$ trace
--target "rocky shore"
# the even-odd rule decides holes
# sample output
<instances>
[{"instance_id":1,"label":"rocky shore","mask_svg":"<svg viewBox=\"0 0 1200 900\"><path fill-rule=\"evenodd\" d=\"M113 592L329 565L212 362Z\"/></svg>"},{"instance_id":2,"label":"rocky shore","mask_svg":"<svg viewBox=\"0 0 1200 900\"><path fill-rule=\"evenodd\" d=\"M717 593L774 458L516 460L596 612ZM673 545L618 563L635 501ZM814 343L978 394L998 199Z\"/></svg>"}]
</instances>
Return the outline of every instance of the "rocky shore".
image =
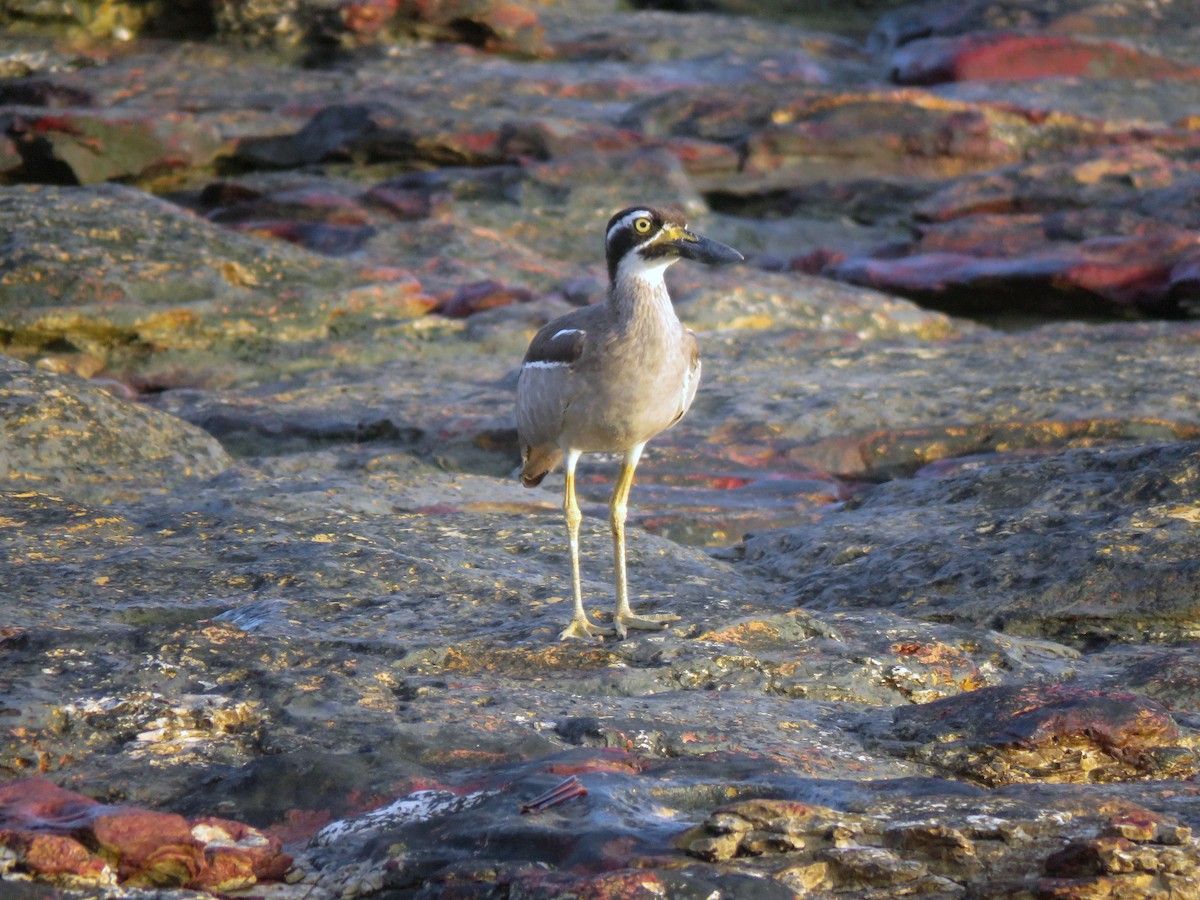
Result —
<instances>
[{"instance_id":1,"label":"rocky shore","mask_svg":"<svg viewBox=\"0 0 1200 900\"><path fill-rule=\"evenodd\" d=\"M37 3L9 0L0 14L0 896L405 898L1200 897L1200 28L1193 3L990 0L934 6L739 3L489 2ZM630 501L629 563L634 606L682 617L666 631L589 644L556 640L571 607L560 475L529 491L516 481L515 372L531 334L552 317L604 295L603 223L634 202L675 203L705 233L741 249L748 263L728 270L674 267L667 277L681 317L700 335L706 378L688 418L650 445ZM606 506L616 460L584 458L583 574L589 608L612 606Z\"/></svg>"}]
</instances>

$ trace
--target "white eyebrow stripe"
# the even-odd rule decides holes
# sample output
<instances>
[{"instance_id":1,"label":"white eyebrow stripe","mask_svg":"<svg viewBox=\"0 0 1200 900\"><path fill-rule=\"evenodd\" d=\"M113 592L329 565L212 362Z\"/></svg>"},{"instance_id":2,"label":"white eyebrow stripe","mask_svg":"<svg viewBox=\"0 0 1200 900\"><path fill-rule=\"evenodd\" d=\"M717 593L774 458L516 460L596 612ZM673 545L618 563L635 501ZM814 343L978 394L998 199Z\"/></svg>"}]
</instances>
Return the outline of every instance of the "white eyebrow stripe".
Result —
<instances>
[{"instance_id":1,"label":"white eyebrow stripe","mask_svg":"<svg viewBox=\"0 0 1200 900\"><path fill-rule=\"evenodd\" d=\"M580 329L564 329L555 333L551 338L551 340L555 340L561 336L573 334L587 334Z\"/></svg>"},{"instance_id":2,"label":"white eyebrow stripe","mask_svg":"<svg viewBox=\"0 0 1200 900\"><path fill-rule=\"evenodd\" d=\"M568 366L569 363L562 361L531 361L523 364L522 368L553 368L557 367Z\"/></svg>"},{"instance_id":3,"label":"white eyebrow stripe","mask_svg":"<svg viewBox=\"0 0 1200 900\"><path fill-rule=\"evenodd\" d=\"M653 216L650 210L644 209L636 209L628 213L623 217L612 225L608 231L606 237L606 243L611 240L614 234L630 224L637 218L645 217L652 218Z\"/></svg>"}]
</instances>

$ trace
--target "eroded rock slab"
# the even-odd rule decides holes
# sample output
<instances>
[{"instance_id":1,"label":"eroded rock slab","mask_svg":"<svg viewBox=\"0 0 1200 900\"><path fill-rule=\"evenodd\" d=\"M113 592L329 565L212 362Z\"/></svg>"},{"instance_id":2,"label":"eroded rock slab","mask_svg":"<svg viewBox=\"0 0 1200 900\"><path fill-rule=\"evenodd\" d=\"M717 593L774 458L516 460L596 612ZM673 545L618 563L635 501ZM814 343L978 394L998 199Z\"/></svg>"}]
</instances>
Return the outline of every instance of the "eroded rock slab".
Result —
<instances>
[{"instance_id":1,"label":"eroded rock slab","mask_svg":"<svg viewBox=\"0 0 1200 900\"><path fill-rule=\"evenodd\" d=\"M1195 579L1193 553L1198 447L1193 441L1146 447L1083 449L1036 461L1013 460L931 481L920 479L886 485L844 508L826 513L812 526L753 538L745 544L745 557L763 571L796 585L792 595L799 604L818 610L879 606L928 620L967 622L1084 645L1092 641L1169 641L1194 639ZM986 550L969 563L971 546Z\"/></svg>"},{"instance_id":2,"label":"eroded rock slab","mask_svg":"<svg viewBox=\"0 0 1200 900\"><path fill-rule=\"evenodd\" d=\"M0 776L17 796L35 797L47 777L83 809L144 807L157 832L128 853L118 828L90 836L22 825L0 842L0 879L62 885L69 876L157 880L228 892L253 874L256 896L327 898L384 891L403 896L1151 896L1196 894L1196 668L1197 326L1174 320L1195 314L1197 61L1193 18L1183 5L980 2L889 13L868 42L806 30L804 20L635 12L592 1L562 9L467 2L410 10L394 3L218 3L208 26L236 42L81 45L0 39L0 168L8 180L128 182L71 189L9 185L0 192L9 230L0 245L0 341L34 368L8 362L9 489L0 494L5 619L0 624ZM552 317L604 294L603 225L616 208L650 201L680 205L699 229L746 251L752 265L716 272L679 265L668 274L673 297L705 348L705 384L685 422L650 445L631 501L630 574L636 608L680 615L678 626L620 642L558 643L570 599L559 477L530 492L512 480L514 371L532 332ZM612 608L606 504L615 462L589 458L582 468L584 599L600 619ZM141 31L163 7L82 4L65 27ZM298 860L289 884L265 883L236 849L282 842ZM1001 332L919 307L897 295L1002 324ZM308 53L301 68L245 44ZM1047 324L1042 317L1084 314L1111 321Z\"/></svg>"}]
</instances>

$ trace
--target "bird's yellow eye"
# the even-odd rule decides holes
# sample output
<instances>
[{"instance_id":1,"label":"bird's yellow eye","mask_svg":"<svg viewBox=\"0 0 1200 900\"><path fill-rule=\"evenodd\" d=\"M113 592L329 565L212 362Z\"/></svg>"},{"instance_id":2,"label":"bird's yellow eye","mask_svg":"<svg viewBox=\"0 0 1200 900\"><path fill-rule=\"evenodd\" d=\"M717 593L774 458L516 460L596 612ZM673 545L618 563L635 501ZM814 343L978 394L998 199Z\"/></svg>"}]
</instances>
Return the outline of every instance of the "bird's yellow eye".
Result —
<instances>
[{"instance_id":1,"label":"bird's yellow eye","mask_svg":"<svg viewBox=\"0 0 1200 900\"><path fill-rule=\"evenodd\" d=\"M634 222L634 228L637 233L642 234L646 234L650 232L652 228L652 221L646 217L639 217Z\"/></svg>"}]
</instances>

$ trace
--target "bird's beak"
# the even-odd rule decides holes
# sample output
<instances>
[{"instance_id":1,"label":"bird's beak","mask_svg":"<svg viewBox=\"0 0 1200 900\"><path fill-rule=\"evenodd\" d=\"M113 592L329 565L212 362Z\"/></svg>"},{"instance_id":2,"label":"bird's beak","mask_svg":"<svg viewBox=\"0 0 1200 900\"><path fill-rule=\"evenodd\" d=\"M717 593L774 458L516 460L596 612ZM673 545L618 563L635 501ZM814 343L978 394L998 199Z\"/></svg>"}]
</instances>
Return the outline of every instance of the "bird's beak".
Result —
<instances>
[{"instance_id":1,"label":"bird's beak","mask_svg":"<svg viewBox=\"0 0 1200 900\"><path fill-rule=\"evenodd\" d=\"M722 265L744 261L744 256L734 248L679 227L669 244L674 247L681 257L710 265Z\"/></svg>"}]
</instances>

